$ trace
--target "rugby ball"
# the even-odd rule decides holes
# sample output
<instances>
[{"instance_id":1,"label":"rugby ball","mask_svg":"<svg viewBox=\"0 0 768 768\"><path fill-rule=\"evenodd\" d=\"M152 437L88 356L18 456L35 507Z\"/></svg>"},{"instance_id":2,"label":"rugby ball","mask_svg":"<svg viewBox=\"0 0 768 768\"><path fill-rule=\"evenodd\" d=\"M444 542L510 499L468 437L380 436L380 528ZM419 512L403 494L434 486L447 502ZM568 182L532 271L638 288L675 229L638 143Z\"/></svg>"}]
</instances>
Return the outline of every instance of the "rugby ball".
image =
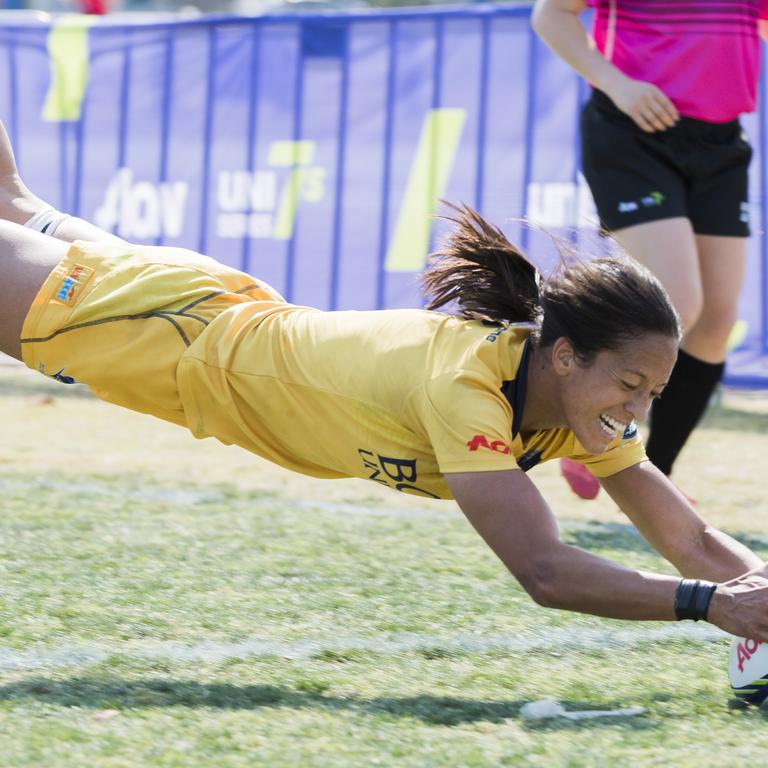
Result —
<instances>
[{"instance_id":1,"label":"rugby ball","mask_svg":"<svg viewBox=\"0 0 768 768\"><path fill-rule=\"evenodd\" d=\"M733 693L738 699L751 704L760 704L768 695L768 643L738 637L734 637L730 646L728 667L729 677Z\"/></svg>"}]
</instances>

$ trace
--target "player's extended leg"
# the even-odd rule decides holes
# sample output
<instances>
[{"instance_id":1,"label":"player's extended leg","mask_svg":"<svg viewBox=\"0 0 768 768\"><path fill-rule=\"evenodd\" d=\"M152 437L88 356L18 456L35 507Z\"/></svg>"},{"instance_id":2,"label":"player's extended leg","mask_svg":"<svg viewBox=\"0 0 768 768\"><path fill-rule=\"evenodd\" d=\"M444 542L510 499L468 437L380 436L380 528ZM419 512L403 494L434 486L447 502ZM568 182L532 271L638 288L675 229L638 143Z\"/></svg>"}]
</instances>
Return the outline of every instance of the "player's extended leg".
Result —
<instances>
[{"instance_id":1,"label":"player's extended leg","mask_svg":"<svg viewBox=\"0 0 768 768\"><path fill-rule=\"evenodd\" d=\"M697 236L703 292L703 306L697 321L686 333L673 374L664 395L654 404L651 421L652 429L647 448L649 456L663 472L670 474L677 455L700 420L724 371L727 342L737 316L738 300L743 278L746 256L746 238L711 236Z\"/></svg>"},{"instance_id":2,"label":"player's extended leg","mask_svg":"<svg viewBox=\"0 0 768 768\"><path fill-rule=\"evenodd\" d=\"M234 305L256 301L283 303L282 297L267 284L208 258L184 249L132 246L80 219L63 216L30 192L20 180L6 133L0 133L0 220L0 262L0 350L22 360L28 366L65 384L78 382L88 386L102 399L187 427L177 376L179 360L213 319Z\"/></svg>"},{"instance_id":3,"label":"player's extended leg","mask_svg":"<svg viewBox=\"0 0 768 768\"><path fill-rule=\"evenodd\" d=\"M14 223L0 220L0 351L21 360L20 340L22 327L30 306L46 278L65 255L69 246L65 242L38 233Z\"/></svg>"},{"instance_id":4,"label":"player's extended leg","mask_svg":"<svg viewBox=\"0 0 768 768\"><path fill-rule=\"evenodd\" d=\"M669 219L617 232L616 237L632 255L651 269L666 287L682 318L685 335L675 368L663 396L653 404L650 419L650 432L646 447L649 459L667 475L671 474L676 458L703 414L714 390L723 375L726 342L735 319L739 291L742 283L745 257L745 242L743 238L694 235L688 219ZM648 228L652 228L653 238L646 237Z\"/></svg>"},{"instance_id":5,"label":"player's extended leg","mask_svg":"<svg viewBox=\"0 0 768 768\"><path fill-rule=\"evenodd\" d=\"M747 251L747 238L706 235L696 235L704 299L701 313L696 323L688 331L682 346L688 354L709 363L719 364L725 360L728 341L737 319L738 303L744 279Z\"/></svg>"},{"instance_id":6,"label":"player's extended leg","mask_svg":"<svg viewBox=\"0 0 768 768\"><path fill-rule=\"evenodd\" d=\"M677 217L654 221L615 231L611 234L631 256L644 265L658 278L667 291L681 318L684 333L688 332L697 322L703 306L703 284L700 268L697 240L690 222L687 218Z\"/></svg>"}]
</instances>

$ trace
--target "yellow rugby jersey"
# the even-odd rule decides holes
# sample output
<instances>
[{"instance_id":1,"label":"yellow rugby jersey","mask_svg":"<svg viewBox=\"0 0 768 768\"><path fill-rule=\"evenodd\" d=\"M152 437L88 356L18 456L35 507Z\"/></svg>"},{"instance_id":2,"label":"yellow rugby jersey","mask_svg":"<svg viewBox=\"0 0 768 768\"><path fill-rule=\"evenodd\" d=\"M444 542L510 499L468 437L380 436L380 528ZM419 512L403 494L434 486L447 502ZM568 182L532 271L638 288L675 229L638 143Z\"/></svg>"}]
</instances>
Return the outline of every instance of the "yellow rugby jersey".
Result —
<instances>
[{"instance_id":1,"label":"yellow rugby jersey","mask_svg":"<svg viewBox=\"0 0 768 768\"><path fill-rule=\"evenodd\" d=\"M189 428L198 439L212 436L227 444L237 444L288 469L322 478L360 477L408 493L437 498L451 498L443 473L529 468L539 462L567 455L588 465L597 477L612 475L646 458L637 430L630 429L601 455L587 455L570 430L552 429L521 435L518 428L524 404L529 329L520 326L498 327L426 310L409 310L325 312L305 307L256 301L236 305L217 316L183 354L178 370L179 393Z\"/></svg>"}]
</instances>

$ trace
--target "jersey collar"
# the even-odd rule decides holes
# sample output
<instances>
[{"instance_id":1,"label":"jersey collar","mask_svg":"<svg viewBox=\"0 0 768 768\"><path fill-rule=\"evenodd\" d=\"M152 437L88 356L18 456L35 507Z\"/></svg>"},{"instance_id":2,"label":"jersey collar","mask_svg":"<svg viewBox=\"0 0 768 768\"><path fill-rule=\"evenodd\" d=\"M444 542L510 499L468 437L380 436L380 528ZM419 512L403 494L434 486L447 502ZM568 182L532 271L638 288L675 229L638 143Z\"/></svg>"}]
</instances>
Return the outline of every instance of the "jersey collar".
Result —
<instances>
[{"instance_id":1,"label":"jersey collar","mask_svg":"<svg viewBox=\"0 0 768 768\"><path fill-rule=\"evenodd\" d=\"M525 342L515 379L503 382L501 388L503 394L512 408L513 415L512 424L512 439L516 438L520 431L526 396L527 380L527 371L529 363L531 348L531 341L529 337Z\"/></svg>"}]
</instances>

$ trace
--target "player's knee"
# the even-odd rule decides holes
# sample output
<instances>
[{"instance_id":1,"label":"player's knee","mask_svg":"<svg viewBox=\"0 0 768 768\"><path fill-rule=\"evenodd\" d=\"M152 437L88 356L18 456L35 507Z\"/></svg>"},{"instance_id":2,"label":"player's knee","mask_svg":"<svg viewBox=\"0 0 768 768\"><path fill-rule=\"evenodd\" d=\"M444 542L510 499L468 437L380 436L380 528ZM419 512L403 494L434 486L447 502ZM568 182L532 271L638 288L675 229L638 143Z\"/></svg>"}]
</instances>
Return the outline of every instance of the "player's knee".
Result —
<instances>
[{"instance_id":1,"label":"player's knee","mask_svg":"<svg viewBox=\"0 0 768 768\"><path fill-rule=\"evenodd\" d=\"M689 332L692 328L698 324L701 319L703 311L703 298L699 293L691 292L690 294L672 301L680 316L682 326L684 333Z\"/></svg>"},{"instance_id":2,"label":"player's knee","mask_svg":"<svg viewBox=\"0 0 768 768\"><path fill-rule=\"evenodd\" d=\"M703 309L695 325L695 332L697 336L710 342L715 345L725 347L732 332L737 319L737 308L733 306L726 307L720 306L710 306Z\"/></svg>"}]
</instances>

